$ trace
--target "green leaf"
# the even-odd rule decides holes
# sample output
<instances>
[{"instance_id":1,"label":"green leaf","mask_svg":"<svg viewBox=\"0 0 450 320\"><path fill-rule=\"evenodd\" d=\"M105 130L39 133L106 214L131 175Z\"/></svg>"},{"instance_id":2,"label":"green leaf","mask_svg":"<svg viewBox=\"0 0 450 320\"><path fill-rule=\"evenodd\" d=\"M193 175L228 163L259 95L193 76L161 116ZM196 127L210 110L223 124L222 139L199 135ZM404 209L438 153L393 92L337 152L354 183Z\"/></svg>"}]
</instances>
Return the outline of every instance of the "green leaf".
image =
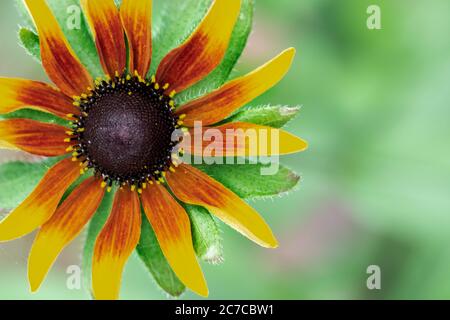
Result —
<instances>
[{"instance_id":1,"label":"green leaf","mask_svg":"<svg viewBox=\"0 0 450 320\"><path fill-rule=\"evenodd\" d=\"M31 119L42 122L64 126L69 126L69 121L63 119L48 113L42 112L37 110L27 109L23 109L8 114L0 115L0 120L13 119L20 118Z\"/></svg>"},{"instance_id":2,"label":"green leaf","mask_svg":"<svg viewBox=\"0 0 450 320\"><path fill-rule=\"evenodd\" d=\"M89 291L92 296L92 268L93 254L96 240L107 220L111 211L113 204L114 196L114 192L109 192L111 193L106 193L99 208L96 213L91 220L89 224L85 240L83 252L82 267L83 281L84 285Z\"/></svg>"},{"instance_id":3,"label":"green leaf","mask_svg":"<svg viewBox=\"0 0 450 320\"><path fill-rule=\"evenodd\" d=\"M257 163L259 164L228 164L206 165L195 165L195 167L201 170L210 176L215 179L234 192L240 197L250 199L277 195L285 193L296 187L300 180L300 177L292 171L280 165L275 174L269 175L264 175L262 170L267 170L271 165Z\"/></svg>"},{"instance_id":4,"label":"green leaf","mask_svg":"<svg viewBox=\"0 0 450 320\"><path fill-rule=\"evenodd\" d=\"M142 217L141 237L136 250L140 258L159 286L166 292L172 296L177 297L181 295L186 289L184 285L177 277L171 268L162 252L154 232L144 213Z\"/></svg>"},{"instance_id":5,"label":"green leaf","mask_svg":"<svg viewBox=\"0 0 450 320\"><path fill-rule=\"evenodd\" d=\"M77 56L94 78L104 75L98 56L95 44L90 33L89 28L83 14L78 0L47 0L47 3L52 11L69 43ZM23 22L28 29L35 31L35 28L27 10L22 0L15 0L18 10ZM23 46L30 52L30 48L39 47L39 38L29 36L26 40L29 42L25 43L19 33L19 38ZM37 52L35 49L33 55Z\"/></svg>"},{"instance_id":6,"label":"green leaf","mask_svg":"<svg viewBox=\"0 0 450 320\"><path fill-rule=\"evenodd\" d=\"M192 33L202 20L211 4L212 0L165 0L163 1L155 1L153 28L153 53L151 70L149 74L152 75L156 73L156 69L159 64L165 55L175 48L182 44Z\"/></svg>"},{"instance_id":7,"label":"green leaf","mask_svg":"<svg viewBox=\"0 0 450 320\"><path fill-rule=\"evenodd\" d=\"M252 29L253 24L254 4L254 0L242 0L241 12L234 28L228 49L224 58L220 65L209 75L204 79L198 83L177 96L177 103L180 105L190 100L192 100L210 92L218 88L224 84L229 77L246 46L248 38Z\"/></svg>"},{"instance_id":8,"label":"green leaf","mask_svg":"<svg viewBox=\"0 0 450 320\"><path fill-rule=\"evenodd\" d=\"M217 264L223 262L223 251L222 240L219 229L214 219L209 212L209 211L202 207L184 204L185 209L190 218L192 230L194 248L198 257L203 260L210 263Z\"/></svg>"},{"instance_id":9,"label":"green leaf","mask_svg":"<svg viewBox=\"0 0 450 320\"><path fill-rule=\"evenodd\" d=\"M51 167L56 163L58 159L48 159L42 162L33 163L15 162L4 163L0 165L0 208L8 209L12 209L18 206L34 189L43 177L47 171Z\"/></svg>"},{"instance_id":10,"label":"green leaf","mask_svg":"<svg viewBox=\"0 0 450 320\"><path fill-rule=\"evenodd\" d=\"M241 108L239 111L221 123L238 122L244 122L267 126L275 128L280 128L284 127L287 123L296 117L299 112L301 108L298 106L293 107L289 106L276 105L276 106L267 105L263 106L253 107L249 106Z\"/></svg>"},{"instance_id":11,"label":"green leaf","mask_svg":"<svg viewBox=\"0 0 450 320\"><path fill-rule=\"evenodd\" d=\"M29 54L39 62L41 62L40 47L39 38L37 34L30 30L26 28L20 28L19 31L19 37L20 43L22 46L27 52Z\"/></svg>"}]
</instances>

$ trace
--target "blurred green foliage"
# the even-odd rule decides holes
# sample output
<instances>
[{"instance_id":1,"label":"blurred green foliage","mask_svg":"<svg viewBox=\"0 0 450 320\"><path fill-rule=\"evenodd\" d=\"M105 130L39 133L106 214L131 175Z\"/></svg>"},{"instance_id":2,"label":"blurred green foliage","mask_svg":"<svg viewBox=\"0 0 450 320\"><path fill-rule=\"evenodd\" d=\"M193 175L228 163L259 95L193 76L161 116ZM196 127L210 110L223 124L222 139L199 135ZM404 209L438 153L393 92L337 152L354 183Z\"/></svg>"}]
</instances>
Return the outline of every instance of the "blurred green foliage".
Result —
<instances>
[{"instance_id":1,"label":"blurred green foliage","mask_svg":"<svg viewBox=\"0 0 450 320\"><path fill-rule=\"evenodd\" d=\"M203 265L213 298L282 299L450 298L450 277L447 273L450 262L450 251L447 244L450 240L450 150L448 146L450 107L450 43L448 39L450 2L445 0L426 1L392 0L277 0L256 0L255 26L248 48L236 71L242 73L256 67L288 46L295 46L299 52L290 74L275 88L255 101L251 105L303 105L299 117L289 123L288 130L306 139L311 145L307 152L283 158L283 162L302 175L303 181L299 190L279 199L252 202L273 227L280 240L280 248L273 251L259 248L223 225L225 263L219 266ZM75 244L63 255L38 294L29 295L26 283L26 260L30 239L16 242L0 245L0 298L9 299L52 298L90 298L84 291L69 291L66 287L66 266L80 263L81 244ZM2 1L0 5L2 34L2 50L0 54L0 75L45 79L42 69L17 45L18 18L10 1ZM151 282L142 265L134 257L127 266L123 283L122 298L136 299L165 297ZM380 265L382 273L382 290L369 291L366 286L368 265ZM382 13L382 30L367 30L367 6L378 3ZM185 298L196 298L191 294L185 294Z\"/></svg>"}]
</instances>

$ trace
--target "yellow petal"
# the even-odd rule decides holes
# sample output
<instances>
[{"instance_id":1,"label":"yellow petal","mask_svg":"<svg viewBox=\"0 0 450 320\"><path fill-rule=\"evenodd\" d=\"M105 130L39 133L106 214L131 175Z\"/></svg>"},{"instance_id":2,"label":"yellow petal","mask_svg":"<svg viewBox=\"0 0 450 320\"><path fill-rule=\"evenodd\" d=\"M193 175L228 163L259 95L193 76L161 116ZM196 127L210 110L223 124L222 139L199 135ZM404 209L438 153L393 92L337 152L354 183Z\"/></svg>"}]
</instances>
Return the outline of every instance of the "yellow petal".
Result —
<instances>
[{"instance_id":1,"label":"yellow petal","mask_svg":"<svg viewBox=\"0 0 450 320\"><path fill-rule=\"evenodd\" d=\"M203 126L211 125L221 121L230 115L239 108L250 102L277 84L283 78L290 68L295 55L295 49L291 48L286 50L276 57L264 65L245 76L232 81L215 91L203 97L193 101L181 107L177 111L177 115L186 114L184 121L185 126L193 126L194 121L202 121Z\"/></svg>"},{"instance_id":2,"label":"yellow petal","mask_svg":"<svg viewBox=\"0 0 450 320\"><path fill-rule=\"evenodd\" d=\"M77 96L86 91L87 87L91 86L93 81L88 72L78 59L66 39L60 27L52 13L48 7L45 0L24 0L33 19L39 34L42 63L49 77L68 97Z\"/></svg>"},{"instance_id":3,"label":"yellow petal","mask_svg":"<svg viewBox=\"0 0 450 320\"><path fill-rule=\"evenodd\" d=\"M155 184L143 191L142 198L142 202L147 218L152 226L162 250L168 262L179 279L189 288L201 296L208 296L208 289L202 272L197 260L193 246L192 239L190 221L185 211L163 186Z\"/></svg>"},{"instance_id":4,"label":"yellow petal","mask_svg":"<svg viewBox=\"0 0 450 320\"><path fill-rule=\"evenodd\" d=\"M25 108L31 108L51 113L57 116L64 117L68 114L76 114L80 111L73 105L71 99L65 95L58 89L45 83L22 79L0 78L0 114L4 114Z\"/></svg>"},{"instance_id":5,"label":"yellow petal","mask_svg":"<svg viewBox=\"0 0 450 320\"><path fill-rule=\"evenodd\" d=\"M0 222L0 241L9 241L23 236L33 231L42 225L52 216L56 209L58 204L66 191L69 187L79 176L79 168L78 164L74 163L69 159L65 159L49 169L49 170L35 189L22 204L9 214L4 220Z\"/></svg>"},{"instance_id":6,"label":"yellow petal","mask_svg":"<svg viewBox=\"0 0 450 320\"><path fill-rule=\"evenodd\" d=\"M104 195L104 189L100 187L100 181L93 177L86 180L75 189L56 211L49 221L44 224L37 235L30 252L28 263L28 275L31 291L37 291L49 270L60 253L69 243L79 235L83 228L91 218L98 208Z\"/></svg>"},{"instance_id":7,"label":"yellow petal","mask_svg":"<svg viewBox=\"0 0 450 320\"><path fill-rule=\"evenodd\" d=\"M126 66L126 50L124 33L119 12L113 0L81 0L81 4L95 39L97 49L104 72L113 78L116 72L122 73Z\"/></svg>"},{"instance_id":8,"label":"yellow petal","mask_svg":"<svg viewBox=\"0 0 450 320\"><path fill-rule=\"evenodd\" d=\"M183 164L179 166L176 172L167 175L167 181L171 189L177 198L183 202L194 205L202 206L206 208L224 222L256 243L264 247L273 248L277 247L278 243L273 234L270 228L260 215L244 201L228 189L215 180L211 178L204 173L188 165Z\"/></svg>"},{"instance_id":9,"label":"yellow petal","mask_svg":"<svg viewBox=\"0 0 450 320\"><path fill-rule=\"evenodd\" d=\"M180 146L187 153L202 157L222 157L226 156L231 157L244 157L261 156L266 157L292 154L306 150L308 146L307 142L283 130L254 124L239 122L234 122L215 127L211 127L193 128L189 130L190 137L185 137Z\"/></svg>"},{"instance_id":10,"label":"yellow petal","mask_svg":"<svg viewBox=\"0 0 450 320\"><path fill-rule=\"evenodd\" d=\"M128 40L130 56L129 61L129 70L132 72L137 71L141 77L145 78L150 66L152 55L151 21L152 15L152 0L123 0L120 9L120 13L122 21Z\"/></svg>"},{"instance_id":11,"label":"yellow petal","mask_svg":"<svg viewBox=\"0 0 450 320\"><path fill-rule=\"evenodd\" d=\"M63 140L67 138L67 128L53 124L49 124L27 119L11 119L9 120L0 121L0 148L14 149L18 149L37 155L51 157L64 155L68 152L66 150L70 145Z\"/></svg>"},{"instance_id":12,"label":"yellow petal","mask_svg":"<svg viewBox=\"0 0 450 320\"><path fill-rule=\"evenodd\" d=\"M168 91L173 91L179 92L194 84L204 78L220 64L227 50L234 26L240 11L241 4L241 0L214 0L213 3L204 19L190 37L179 47L171 51L161 62L157 71L157 81L163 84L168 83L170 84Z\"/></svg>"},{"instance_id":13,"label":"yellow petal","mask_svg":"<svg viewBox=\"0 0 450 320\"><path fill-rule=\"evenodd\" d=\"M138 194L127 189L117 191L111 213L107 222L97 238L94 251L92 271L93 294L96 299L107 300L118 300L123 269L129 257L135 249L140 237L141 217L140 204Z\"/></svg>"}]
</instances>

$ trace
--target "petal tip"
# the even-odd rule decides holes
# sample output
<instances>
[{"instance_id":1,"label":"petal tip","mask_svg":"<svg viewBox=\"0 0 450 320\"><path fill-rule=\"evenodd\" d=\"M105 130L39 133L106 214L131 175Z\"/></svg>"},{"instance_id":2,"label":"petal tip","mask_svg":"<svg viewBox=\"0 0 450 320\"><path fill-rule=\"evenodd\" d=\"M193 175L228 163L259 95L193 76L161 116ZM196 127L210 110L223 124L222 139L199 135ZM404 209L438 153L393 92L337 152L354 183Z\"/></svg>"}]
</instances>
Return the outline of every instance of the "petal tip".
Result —
<instances>
[{"instance_id":1,"label":"petal tip","mask_svg":"<svg viewBox=\"0 0 450 320\"><path fill-rule=\"evenodd\" d=\"M287 49L286 49L283 54L284 54L287 60L287 62L289 66L292 65L294 59L297 53L297 52L296 48L292 47L291 47Z\"/></svg>"},{"instance_id":2,"label":"petal tip","mask_svg":"<svg viewBox=\"0 0 450 320\"><path fill-rule=\"evenodd\" d=\"M273 234L272 234L270 238L263 241L263 243L259 244L262 246L269 249L275 249L279 247L279 245L278 241Z\"/></svg>"},{"instance_id":3,"label":"petal tip","mask_svg":"<svg viewBox=\"0 0 450 320\"><path fill-rule=\"evenodd\" d=\"M205 281L203 280L201 284L197 284L199 285L195 288L192 288L193 291L201 296L205 298L208 298L209 296L209 290L207 285Z\"/></svg>"},{"instance_id":4,"label":"petal tip","mask_svg":"<svg viewBox=\"0 0 450 320\"><path fill-rule=\"evenodd\" d=\"M279 244L277 240L275 239L274 238L274 242L270 243L269 246L270 249L277 249L279 246Z\"/></svg>"},{"instance_id":5,"label":"petal tip","mask_svg":"<svg viewBox=\"0 0 450 320\"><path fill-rule=\"evenodd\" d=\"M297 49L294 47L289 47L291 48L287 48L285 51L290 54L290 55L295 56L297 52Z\"/></svg>"},{"instance_id":6,"label":"petal tip","mask_svg":"<svg viewBox=\"0 0 450 320\"><path fill-rule=\"evenodd\" d=\"M281 154L286 155L293 154L306 151L309 147L309 143L304 140L294 135L292 135L290 140L288 136L285 136L286 142L283 146Z\"/></svg>"},{"instance_id":7,"label":"petal tip","mask_svg":"<svg viewBox=\"0 0 450 320\"><path fill-rule=\"evenodd\" d=\"M30 292L34 294L38 291L42 283L42 279L34 273L31 272L31 268L29 264L28 279L30 291Z\"/></svg>"},{"instance_id":8,"label":"petal tip","mask_svg":"<svg viewBox=\"0 0 450 320\"><path fill-rule=\"evenodd\" d=\"M305 150L309 149L309 143L307 141L303 141L304 143L304 145L303 150L300 151L307 151Z\"/></svg>"}]
</instances>

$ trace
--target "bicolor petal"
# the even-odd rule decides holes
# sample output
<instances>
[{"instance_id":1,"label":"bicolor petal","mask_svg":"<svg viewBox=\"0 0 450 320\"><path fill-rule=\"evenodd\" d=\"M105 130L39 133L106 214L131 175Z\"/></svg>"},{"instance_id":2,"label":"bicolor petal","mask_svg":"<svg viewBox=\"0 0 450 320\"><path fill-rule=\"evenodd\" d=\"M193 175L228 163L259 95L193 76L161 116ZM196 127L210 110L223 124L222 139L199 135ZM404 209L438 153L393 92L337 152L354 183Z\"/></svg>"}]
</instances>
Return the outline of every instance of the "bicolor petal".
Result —
<instances>
[{"instance_id":1,"label":"bicolor petal","mask_svg":"<svg viewBox=\"0 0 450 320\"><path fill-rule=\"evenodd\" d=\"M49 124L27 119L11 119L9 120L0 121L0 148L13 149L17 149L37 155L50 157L59 156L66 154L70 143L64 141L67 137L67 128L59 125Z\"/></svg>"},{"instance_id":2,"label":"bicolor petal","mask_svg":"<svg viewBox=\"0 0 450 320\"><path fill-rule=\"evenodd\" d=\"M141 211L139 198L137 192L133 192L127 189L117 191L111 213L107 222L97 238L94 251L92 271L93 294L96 299L107 300L114 300L119 298L120 287L123 269L129 257L136 247L140 239L141 217Z\"/></svg>"},{"instance_id":3,"label":"bicolor petal","mask_svg":"<svg viewBox=\"0 0 450 320\"><path fill-rule=\"evenodd\" d=\"M92 85L92 79L85 67L81 63L70 46L55 18L47 5L45 0L24 0L28 8L33 19L39 34L41 51L41 57L43 66L51 80L67 95L71 97L79 95L87 91L87 88Z\"/></svg>"},{"instance_id":4,"label":"bicolor petal","mask_svg":"<svg viewBox=\"0 0 450 320\"><path fill-rule=\"evenodd\" d=\"M116 72L123 73L126 66L126 51L125 38L119 12L114 0L81 0L82 7L95 39L97 49L104 72L113 78Z\"/></svg>"},{"instance_id":5,"label":"bicolor petal","mask_svg":"<svg viewBox=\"0 0 450 320\"><path fill-rule=\"evenodd\" d=\"M177 198L182 201L189 204L202 206L206 208L224 222L242 234L263 247L274 248L279 245L270 228L260 215L250 206L231 191L218 182L199 170L187 165L183 164L178 167L176 172L167 175L167 181L171 189Z\"/></svg>"},{"instance_id":6,"label":"bicolor petal","mask_svg":"<svg viewBox=\"0 0 450 320\"><path fill-rule=\"evenodd\" d=\"M16 239L26 235L30 233L45 223L52 216L65 192L79 176L79 168L78 164L73 162L69 159L65 159L50 168L41 181L31 194L14 210L0 223L0 241L8 241Z\"/></svg>"},{"instance_id":7,"label":"bicolor petal","mask_svg":"<svg viewBox=\"0 0 450 320\"><path fill-rule=\"evenodd\" d=\"M45 83L22 79L0 78L0 114L6 114L20 109L29 108L47 112L63 118L67 116L67 114L79 114L79 109L74 106L72 99L68 97L58 89Z\"/></svg>"},{"instance_id":8,"label":"bicolor petal","mask_svg":"<svg viewBox=\"0 0 450 320\"><path fill-rule=\"evenodd\" d=\"M283 130L275 128L248 123L238 122L234 122L215 127L194 127L189 130L189 135L185 136L179 147L189 154L205 157L244 157L259 156L266 157L292 154L306 150L308 146L307 142Z\"/></svg>"},{"instance_id":9,"label":"bicolor petal","mask_svg":"<svg viewBox=\"0 0 450 320\"><path fill-rule=\"evenodd\" d=\"M250 102L277 84L283 78L290 68L295 54L295 49L292 48L285 51L264 65L252 72L244 76L230 82L212 93L191 102L179 108L175 114L180 115L185 114L184 124L192 127L195 121L202 121L204 126L215 124L223 120L239 108Z\"/></svg>"},{"instance_id":10,"label":"bicolor petal","mask_svg":"<svg viewBox=\"0 0 450 320\"><path fill-rule=\"evenodd\" d=\"M193 246L190 221L188 215L181 206L169 193L162 185L155 184L143 191L142 198L142 202L147 218L152 226L164 255L178 278L189 288L198 294L206 297L208 294L208 289L202 272L196 257Z\"/></svg>"},{"instance_id":11,"label":"bicolor petal","mask_svg":"<svg viewBox=\"0 0 450 320\"><path fill-rule=\"evenodd\" d=\"M161 62L158 68L156 78L161 84L170 84L169 91L173 91L180 92L204 78L220 64L227 50L234 26L240 11L241 4L241 0L215 0L204 19L190 37L179 47L171 51Z\"/></svg>"},{"instance_id":12,"label":"bicolor petal","mask_svg":"<svg viewBox=\"0 0 450 320\"><path fill-rule=\"evenodd\" d=\"M104 195L104 188L100 188L100 181L93 177L86 180L75 189L56 211L49 221L44 224L37 235L30 252L28 263L28 275L31 289L33 292L37 291L49 270L60 253L69 243L79 235L83 228L91 218L98 208Z\"/></svg>"},{"instance_id":13,"label":"bicolor petal","mask_svg":"<svg viewBox=\"0 0 450 320\"><path fill-rule=\"evenodd\" d=\"M130 72L136 71L141 77L145 78L150 66L152 55L152 33L151 29L152 7L152 0L123 0L120 9L120 13L124 29L128 40L129 50L129 68Z\"/></svg>"}]
</instances>

